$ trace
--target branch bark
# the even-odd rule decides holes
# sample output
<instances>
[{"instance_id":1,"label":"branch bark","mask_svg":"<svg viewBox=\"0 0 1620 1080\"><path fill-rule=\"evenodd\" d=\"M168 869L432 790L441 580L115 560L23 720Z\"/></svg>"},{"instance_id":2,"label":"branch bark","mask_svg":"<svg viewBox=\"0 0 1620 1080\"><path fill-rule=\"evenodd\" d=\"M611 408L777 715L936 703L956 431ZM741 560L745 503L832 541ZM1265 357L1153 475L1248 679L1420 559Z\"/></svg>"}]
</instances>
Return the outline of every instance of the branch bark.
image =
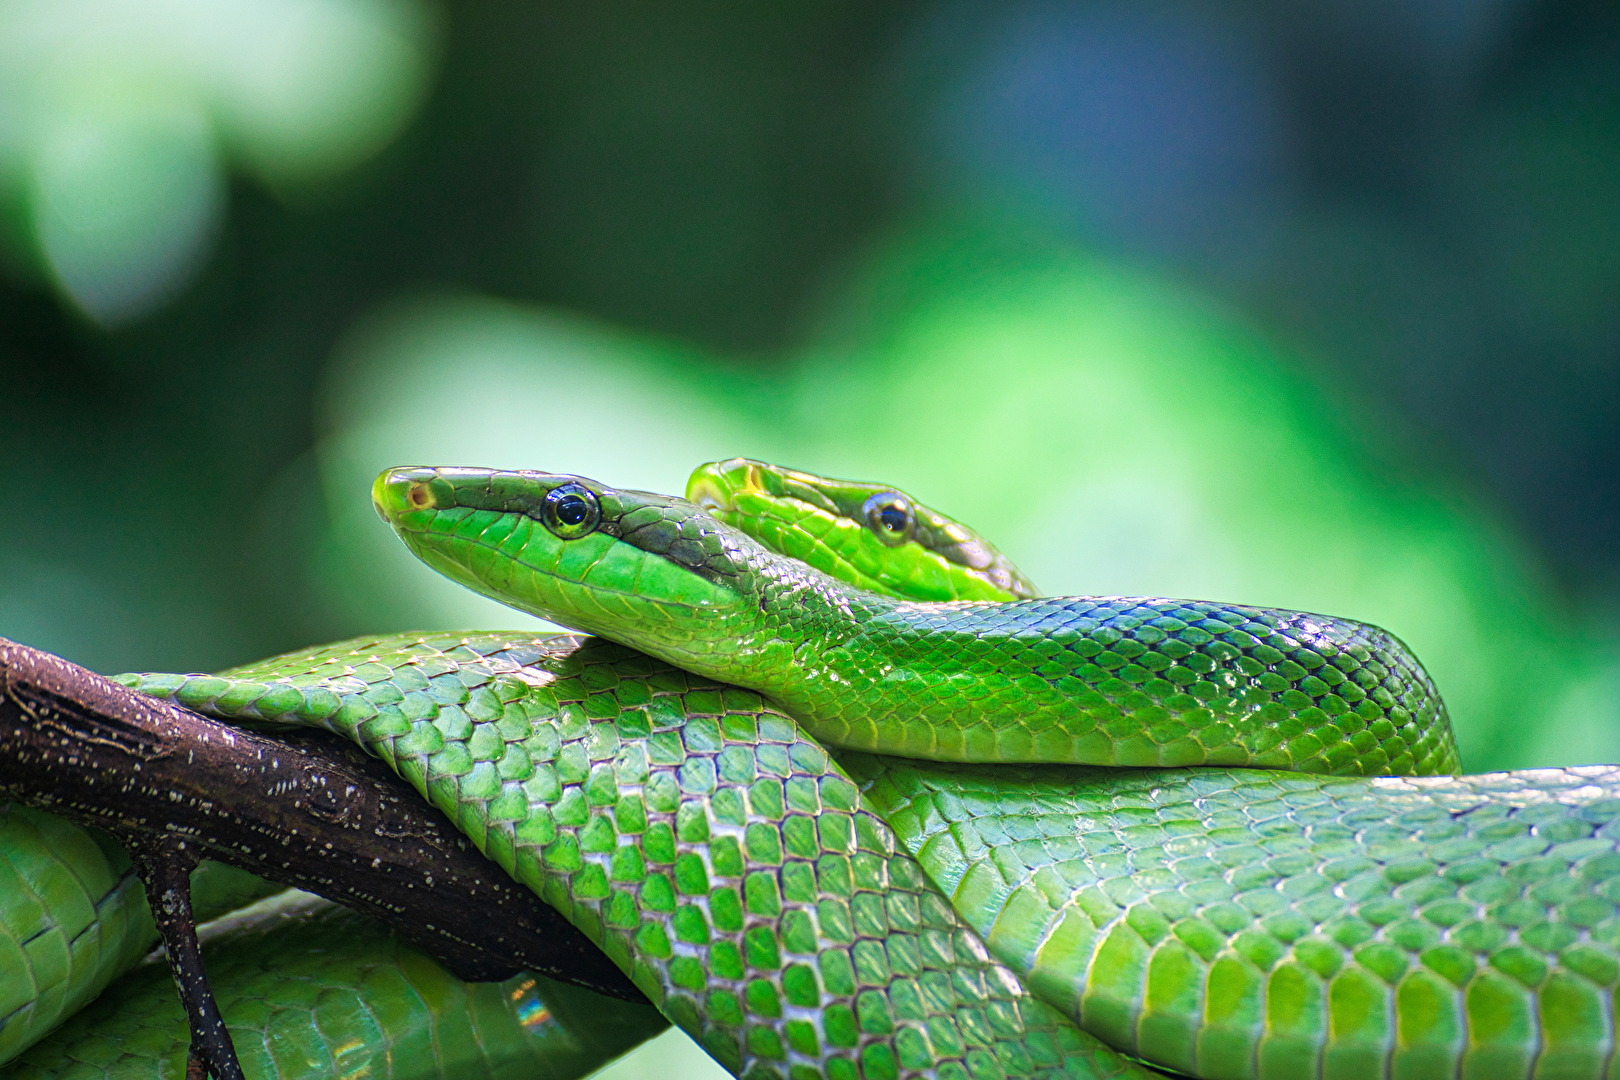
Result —
<instances>
[{"instance_id":1,"label":"branch bark","mask_svg":"<svg viewBox=\"0 0 1620 1080\"><path fill-rule=\"evenodd\" d=\"M0 638L0 788L17 800L110 832L127 844L182 839L198 854L315 893L386 922L464 979L485 982L527 969L632 1001L645 999L583 934L475 849L441 814L382 765L338 737L313 731L280 738L239 730L168 703L146 697L56 656Z\"/></svg>"}]
</instances>

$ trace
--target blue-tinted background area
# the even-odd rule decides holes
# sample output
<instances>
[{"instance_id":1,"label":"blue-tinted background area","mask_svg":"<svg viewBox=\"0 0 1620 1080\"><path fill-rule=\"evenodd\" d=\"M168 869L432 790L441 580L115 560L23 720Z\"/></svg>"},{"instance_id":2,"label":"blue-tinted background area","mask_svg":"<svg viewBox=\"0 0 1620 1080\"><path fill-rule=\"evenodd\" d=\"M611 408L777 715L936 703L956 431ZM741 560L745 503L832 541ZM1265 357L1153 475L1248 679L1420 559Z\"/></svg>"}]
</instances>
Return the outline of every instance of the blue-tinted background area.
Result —
<instances>
[{"instance_id":1,"label":"blue-tinted background area","mask_svg":"<svg viewBox=\"0 0 1620 1080\"><path fill-rule=\"evenodd\" d=\"M1050 592L1190 596L1325 611L1386 624L1424 656L1452 707L1469 770L1620 760L1620 6L1588 0L1305 0L1289 5L1162 0L1122 2L515 3L456 5L398 0L0 0L0 455L7 483L0 542L0 633L102 669L204 670L363 631L532 623L444 584L410 561L368 509L369 477L392 463L467 463L578 472L621 485L676 491L698 461L741 454L894 485L981 528Z\"/></svg>"}]
</instances>

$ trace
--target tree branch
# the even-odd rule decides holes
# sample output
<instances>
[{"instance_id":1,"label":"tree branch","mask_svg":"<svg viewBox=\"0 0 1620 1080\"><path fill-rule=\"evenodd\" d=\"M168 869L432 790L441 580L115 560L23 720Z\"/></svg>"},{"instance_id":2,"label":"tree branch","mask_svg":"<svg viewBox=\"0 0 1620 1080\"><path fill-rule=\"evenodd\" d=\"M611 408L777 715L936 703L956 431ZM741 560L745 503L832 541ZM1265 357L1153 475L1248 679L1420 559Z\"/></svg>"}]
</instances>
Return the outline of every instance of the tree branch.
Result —
<instances>
[{"instance_id":1,"label":"tree branch","mask_svg":"<svg viewBox=\"0 0 1620 1080\"><path fill-rule=\"evenodd\" d=\"M572 925L473 848L445 817L382 765L339 737L307 731L283 739L242 731L126 688L58 657L0 638L0 786L20 801L108 831L126 842L181 838L200 855L321 895L384 921L463 978L490 981L526 969L630 1000L645 1000L618 969Z\"/></svg>"}]
</instances>

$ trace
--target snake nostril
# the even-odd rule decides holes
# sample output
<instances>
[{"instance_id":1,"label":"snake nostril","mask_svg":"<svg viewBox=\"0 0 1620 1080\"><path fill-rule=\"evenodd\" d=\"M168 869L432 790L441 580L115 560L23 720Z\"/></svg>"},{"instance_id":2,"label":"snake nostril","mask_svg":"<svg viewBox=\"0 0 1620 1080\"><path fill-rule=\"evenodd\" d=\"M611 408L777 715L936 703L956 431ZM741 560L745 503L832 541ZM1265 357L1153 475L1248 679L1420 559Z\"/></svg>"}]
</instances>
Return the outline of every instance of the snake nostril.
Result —
<instances>
[{"instance_id":1,"label":"snake nostril","mask_svg":"<svg viewBox=\"0 0 1620 1080\"><path fill-rule=\"evenodd\" d=\"M431 508L434 504L434 498L426 483L419 482L411 485L406 494L406 501L412 509L419 510Z\"/></svg>"}]
</instances>

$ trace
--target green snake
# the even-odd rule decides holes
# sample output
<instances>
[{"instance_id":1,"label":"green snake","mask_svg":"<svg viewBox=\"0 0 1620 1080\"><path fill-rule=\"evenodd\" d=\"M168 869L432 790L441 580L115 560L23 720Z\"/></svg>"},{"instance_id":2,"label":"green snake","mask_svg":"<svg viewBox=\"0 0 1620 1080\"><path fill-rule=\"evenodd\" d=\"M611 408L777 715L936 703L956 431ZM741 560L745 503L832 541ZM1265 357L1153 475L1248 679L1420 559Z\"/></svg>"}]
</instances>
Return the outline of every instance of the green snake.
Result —
<instances>
[{"instance_id":1,"label":"green snake","mask_svg":"<svg viewBox=\"0 0 1620 1080\"><path fill-rule=\"evenodd\" d=\"M1342 620L1227 605L1123 597L1043 600L984 542L897 492L732 461L698 470L687 502L549 474L446 469L390 471L375 489L380 512L429 565L492 596L627 645L482 634L350 642L211 677L148 676L133 682L208 713L266 723L317 723L356 738L442 807L491 855L595 937L670 1017L740 1076L1140 1075L1112 1046L1197 1076L1605 1076L1613 1048L1617 776L1608 768L1453 778L1363 779L1354 773L1452 771L1457 763L1443 709L1421 668L1387 633ZM824 753L825 743L963 764ZM921 599L893 600L870 591L911 583Z\"/></svg>"}]
</instances>

